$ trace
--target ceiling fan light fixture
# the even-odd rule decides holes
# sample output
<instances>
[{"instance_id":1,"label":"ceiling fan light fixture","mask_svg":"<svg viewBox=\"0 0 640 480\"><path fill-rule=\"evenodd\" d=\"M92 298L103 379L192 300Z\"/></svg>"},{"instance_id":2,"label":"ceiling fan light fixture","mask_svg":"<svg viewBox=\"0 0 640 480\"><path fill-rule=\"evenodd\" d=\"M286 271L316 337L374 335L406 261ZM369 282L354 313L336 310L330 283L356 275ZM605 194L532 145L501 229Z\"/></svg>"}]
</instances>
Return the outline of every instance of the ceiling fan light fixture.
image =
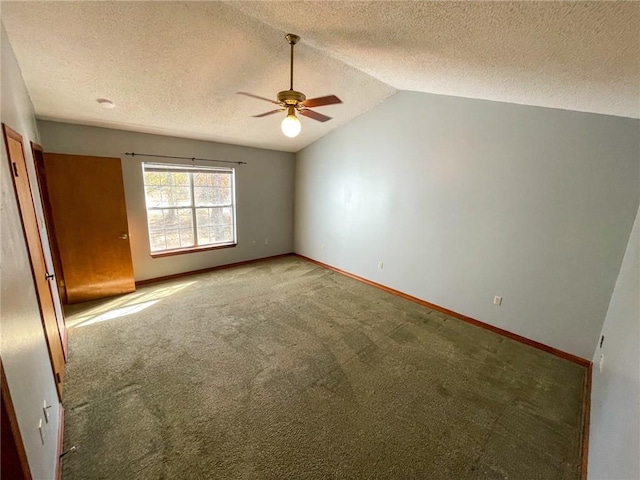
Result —
<instances>
[{"instance_id":1,"label":"ceiling fan light fixture","mask_svg":"<svg viewBox=\"0 0 640 480\"><path fill-rule=\"evenodd\" d=\"M287 116L283 120L281 124L281 128L284 135L291 138L297 137L301 130L301 124L300 120L296 117L295 112L295 107L289 105Z\"/></svg>"},{"instance_id":2,"label":"ceiling fan light fixture","mask_svg":"<svg viewBox=\"0 0 640 480\"><path fill-rule=\"evenodd\" d=\"M294 34L287 34L285 37L290 46L290 89L281 91L277 95L277 100L273 100L246 92L236 92L239 94L265 101L278 106L279 108L260 114L252 116L255 118L260 118L272 115L287 110L287 115L283 120L281 124L281 129L284 135L291 138L296 137L301 131L301 122L296 116L296 109L301 116L320 122L326 122L332 118L310 109L311 108L343 103L336 95L328 95L321 97L307 99L305 95L301 92L294 90L293 85L294 49L295 44L300 40L300 37Z\"/></svg>"}]
</instances>

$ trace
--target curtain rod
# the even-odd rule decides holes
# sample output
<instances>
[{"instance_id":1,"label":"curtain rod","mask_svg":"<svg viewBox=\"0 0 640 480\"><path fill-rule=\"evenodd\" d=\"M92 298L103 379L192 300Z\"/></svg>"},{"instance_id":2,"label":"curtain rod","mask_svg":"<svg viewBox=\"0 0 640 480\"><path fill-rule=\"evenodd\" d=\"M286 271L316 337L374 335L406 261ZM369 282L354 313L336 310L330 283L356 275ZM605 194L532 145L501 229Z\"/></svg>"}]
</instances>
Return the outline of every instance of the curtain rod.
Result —
<instances>
[{"instance_id":1,"label":"curtain rod","mask_svg":"<svg viewBox=\"0 0 640 480\"><path fill-rule=\"evenodd\" d=\"M224 163L239 164L237 165L247 164L246 162L238 161L229 161L210 159L194 157L169 156L165 155L143 154L132 152L126 152L125 155L134 157L137 156L154 157L158 158L179 159L195 161L195 160L204 161L219 162Z\"/></svg>"}]
</instances>

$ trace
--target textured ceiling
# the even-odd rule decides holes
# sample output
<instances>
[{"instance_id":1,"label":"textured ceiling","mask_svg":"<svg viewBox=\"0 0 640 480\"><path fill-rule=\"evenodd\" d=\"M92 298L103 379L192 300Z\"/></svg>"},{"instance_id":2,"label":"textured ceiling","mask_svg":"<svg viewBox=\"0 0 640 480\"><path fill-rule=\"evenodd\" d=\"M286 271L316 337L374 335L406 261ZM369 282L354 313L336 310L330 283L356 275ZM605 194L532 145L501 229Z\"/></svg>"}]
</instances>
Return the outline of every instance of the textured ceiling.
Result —
<instances>
[{"instance_id":1,"label":"textured ceiling","mask_svg":"<svg viewBox=\"0 0 640 480\"><path fill-rule=\"evenodd\" d=\"M396 89L410 90L632 117L640 117L640 2L324 2L1 2L2 18L39 117L49 119L159 133L295 152L392 95ZM335 93L345 103L317 109L335 119L323 124L302 117L303 131L295 140L284 137L279 131L280 114L256 120L250 116L272 109L270 104L234 94L242 90L271 98L288 87L288 46L282 36L289 31L303 36L296 50L295 88L312 97ZM95 100L108 97L118 105L112 110L101 109Z\"/></svg>"},{"instance_id":2,"label":"textured ceiling","mask_svg":"<svg viewBox=\"0 0 640 480\"><path fill-rule=\"evenodd\" d=\"M236 8L278 29L296 28L309 44L400 90L409 90L638 118L640 114L640 3L636 1L591 2L587 1L455 2L233 2Z\"/></svg>"},{"instance_id":3,"label":"textured ceiling","mask_svg":"<svg viewBox=\"0 0 640 480\"><path fill-rule=\"evenodd\" d=\"M391 87L329 55L302 43L296 47L294 87L311 98L335 93L344 104L321 107L316 110L333 118L330 122L321 123L302 117L303 131L297 138L289 139L280 132L280 125L285 113L257 119L251 116L275 109L273 104L235 94L242 90L275 99L277 92L289 88L289 47L284 38L284 34L221 2L2 2L2 18L39 118L119 128L296 152L396 92ZM115 109L105 110L95 101L105 97L117 104Z\"/></svg>"}]
</instances>

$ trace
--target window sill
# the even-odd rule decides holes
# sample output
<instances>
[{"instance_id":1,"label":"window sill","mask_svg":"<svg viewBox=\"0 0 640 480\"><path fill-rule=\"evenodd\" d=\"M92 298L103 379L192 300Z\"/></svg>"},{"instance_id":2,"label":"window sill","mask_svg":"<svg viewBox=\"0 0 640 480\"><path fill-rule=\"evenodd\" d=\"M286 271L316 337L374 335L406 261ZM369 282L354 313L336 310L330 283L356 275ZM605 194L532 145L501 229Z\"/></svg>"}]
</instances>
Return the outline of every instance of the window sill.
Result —
<instances>
[{"instance_id":1,"label":"window sill","mask_svg":"<svg viewBox=\"0 0 640 480\"><path fill-rule=\"evenodd\" d=\"M184 254L195 253L206 251L237 247L237 243L229 243L231 244L226 244L210 246L198 247L192 247L188 248L165 251L158 252L154 252L149 255L153 258L157 258L178 255Z\"/></svg>"}]
</instances>

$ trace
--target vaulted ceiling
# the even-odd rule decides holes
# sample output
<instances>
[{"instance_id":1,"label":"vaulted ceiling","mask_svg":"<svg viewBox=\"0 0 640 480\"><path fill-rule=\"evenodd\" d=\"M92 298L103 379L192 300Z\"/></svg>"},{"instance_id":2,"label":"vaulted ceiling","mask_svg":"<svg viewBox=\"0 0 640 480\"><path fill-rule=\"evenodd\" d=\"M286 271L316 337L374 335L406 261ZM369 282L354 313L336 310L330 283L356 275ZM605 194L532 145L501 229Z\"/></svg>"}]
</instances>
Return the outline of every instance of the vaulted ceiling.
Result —
<instances>
[{"instance_id":1,"label":"vaulted ceiling","mask_svg":"<svg viewBox=\"0 0 640 480\"><path fill-rule=\"evenodd\" d=\"M381 102L400 89L640 118L640 2L359 2L355 1L265 2L1 2L1 15L39 118L149 132L295 152ZM334 119L324 124L302 117L303 132L293 140L283 136L278 125L285 114L255 119L251 116L273 109L269 103L236 94L241 90L274 99L278 91L288 89L289 48L283 36L291 31L303 37L296 50L294 87L311 97L335 94L345 103L317 109ZM97 104L99 97L112 100L117 107L107 111Z\"/></svg>"}]
</instances>

